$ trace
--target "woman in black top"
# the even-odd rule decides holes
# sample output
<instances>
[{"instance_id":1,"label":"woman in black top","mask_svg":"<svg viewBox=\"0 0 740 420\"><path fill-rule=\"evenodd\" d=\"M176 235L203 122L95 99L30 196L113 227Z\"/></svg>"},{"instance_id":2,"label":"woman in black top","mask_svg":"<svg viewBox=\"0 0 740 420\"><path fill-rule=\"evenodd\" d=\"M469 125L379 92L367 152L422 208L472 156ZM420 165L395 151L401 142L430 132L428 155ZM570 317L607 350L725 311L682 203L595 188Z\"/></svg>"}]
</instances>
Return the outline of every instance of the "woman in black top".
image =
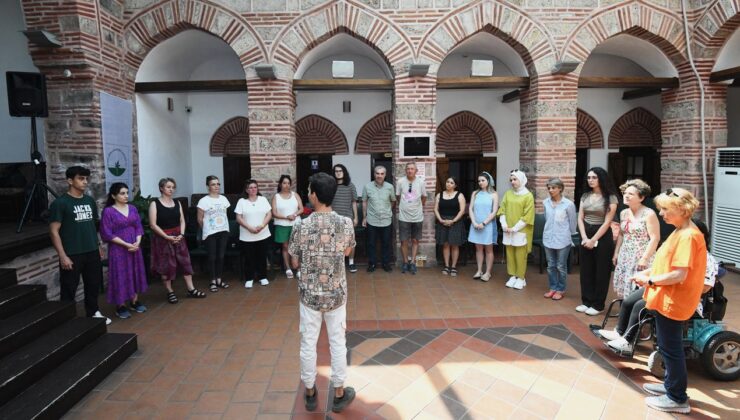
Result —
<instances>
[{"instance_id":1,"label":"woman in black top","mask_svg":"<svg viewBox=\"0 0 740 420\"><path fill-rule=\"evenodd\" d=\"M172 197L176 188L176 181L171 178L164 178L159 181L161 196L150 204L149 211L149 221L152 232L151 241L151 269L153 273L160 275L168 292L167 297L168 302L173 304L179 302L172 288L172 281L176 276L179 269L184 275L189 297L198 298L205 298L205 294L194 287L192 277L193 271L186 242L183 235L185 228L185 217L179 202Z\"/></svg>"},{"instance_id":2,"label":"woman in black top","mask_svg":"<svg viewBox=\"0 0 740 420\"><path fill-rule=\"evenodd\" d=\"M466 236L464 224L462 220L464 216L466 207L466 201L463 194L457 191L457 180L453 177L448 177L445 183L445 190L437 194L435 202L435 208L434 210L437 221L435 237L437 244L442 244L443 248L444 267L442 272L445 275L457 276L456 266L459 255L459 246L465 242Z\"/></svg>"}]
</instances>

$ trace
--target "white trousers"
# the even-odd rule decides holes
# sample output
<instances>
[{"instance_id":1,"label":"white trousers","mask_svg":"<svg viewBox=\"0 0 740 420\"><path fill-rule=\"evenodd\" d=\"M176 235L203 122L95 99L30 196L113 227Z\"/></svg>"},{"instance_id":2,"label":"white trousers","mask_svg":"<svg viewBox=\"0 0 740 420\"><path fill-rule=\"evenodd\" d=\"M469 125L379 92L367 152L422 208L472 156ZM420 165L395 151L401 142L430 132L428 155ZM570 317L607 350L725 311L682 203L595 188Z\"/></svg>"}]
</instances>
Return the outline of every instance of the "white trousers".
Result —
<instances>
[{"instance_id":1,"label":"white trousers","mask_svg":"<svg viewBox=\"0 0 740 420\"><path fill-rule=\"evenodd\" d=\"M314 388L317 372L317 345L322 323L322 317L326 322L326 326L330 345L332 374L331 381L335 388L343 387L346 379L347 366L346 327L346 304L331 311L322 313L311 309L299 303L301 340L300 347L300 357L301 379L307 389Z\"/></svg>"}]
</instances>

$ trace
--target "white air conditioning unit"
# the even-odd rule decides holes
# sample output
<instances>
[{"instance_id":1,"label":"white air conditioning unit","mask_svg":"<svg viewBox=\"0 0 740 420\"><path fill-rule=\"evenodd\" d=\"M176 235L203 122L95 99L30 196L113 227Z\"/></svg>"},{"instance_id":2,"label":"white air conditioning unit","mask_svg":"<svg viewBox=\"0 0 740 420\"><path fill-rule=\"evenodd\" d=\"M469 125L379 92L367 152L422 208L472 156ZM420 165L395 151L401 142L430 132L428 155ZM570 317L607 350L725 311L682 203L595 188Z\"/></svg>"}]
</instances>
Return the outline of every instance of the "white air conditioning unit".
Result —
<instances>
[{"instance_id":1,"label":"white air conditioning unit","mask_svg":"<svg viewBox=\"0 0 740 420\"><path fill-rule=\"evenodd\" d=\"M737 242L740 237L740 147L717 149L715 169L714 204L711 238L711 252L718 260L734 264L740 268L740 247Z\"/></svg>"}]
</instances>

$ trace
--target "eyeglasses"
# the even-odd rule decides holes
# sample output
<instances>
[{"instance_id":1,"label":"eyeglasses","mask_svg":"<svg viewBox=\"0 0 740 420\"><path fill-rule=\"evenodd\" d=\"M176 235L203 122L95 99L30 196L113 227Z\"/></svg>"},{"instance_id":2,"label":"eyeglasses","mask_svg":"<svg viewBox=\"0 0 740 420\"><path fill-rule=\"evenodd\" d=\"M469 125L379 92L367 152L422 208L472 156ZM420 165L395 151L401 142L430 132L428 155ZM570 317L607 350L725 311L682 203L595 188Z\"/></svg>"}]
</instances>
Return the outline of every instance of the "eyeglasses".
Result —
<instances>
[{"instance_id":1,"label":"eyeglasses","mask_svg":"<svg viewBox=\"0 0 740 420\"><path fill-rule=\"evenodd\" d=\"M670 188L666 190L665 193L668 196L672 196L683 200L690 201L684 196L682 196L680 195L671 188Z\"/></svg>"},{"instance_id":2,"label":"eyeglasses","mask_svg":"<svg viewBox=\"0 0 740 420\"><path fill-rule=\"evenodd\" d=\"M409 184L408 192L411 193L412 191L412 184Z\"/></svg>"},{"instance_id":3,"label":"eyeglasses","mask_svg":"<svg viewBox=\"0 0 740 420\"><path fill-rule=\"evenodd\" d=\"M334 169L334 173L341 173L344 171L340 169L336 169L335 171Z\"/></svg>"}]
</instances>

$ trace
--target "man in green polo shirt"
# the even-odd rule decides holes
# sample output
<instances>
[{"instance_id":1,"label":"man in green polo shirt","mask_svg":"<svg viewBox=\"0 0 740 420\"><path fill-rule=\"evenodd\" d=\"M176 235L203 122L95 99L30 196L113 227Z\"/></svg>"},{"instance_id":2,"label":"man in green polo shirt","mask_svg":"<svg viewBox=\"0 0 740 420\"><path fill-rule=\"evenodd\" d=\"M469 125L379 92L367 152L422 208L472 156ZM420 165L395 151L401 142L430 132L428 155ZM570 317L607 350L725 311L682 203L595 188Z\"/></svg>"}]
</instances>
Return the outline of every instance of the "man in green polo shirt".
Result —
<instances>
[{"instance_id":1,"label":"man in green polo shirt","mask_svg":"<svg viewBox=\"0 0 740 420\"><path fill-rule=\"evenodd\" d=\"M102 318L106 319L106 324L110 324L111 320L100 313L98 303L98 296L103 279L102 264L102 251L96 228L98 220L98 210L95 202L90 196L83 194L87 188L90 170L80 166L72 166L67 169L65 175L69 187L68 192L55 200L50 206L50 234L52 243L59 257L60 271L60 300L74 302L81 275L84 287L84 304L87 317Z\"/></svg>"},{"instance_id":2,"label":"man in green polo shirt","mask_svg":"<svg viewBox=\"0 0 740 420\"><path fill-rule=\"evenodd\" d=\"M393 271L390 265L391 251L391 241L393 208L396 202L396 198L392 184L385 182L386 170L384 166L379 165L374 168L374 180L364 186L362 197L363 201L363 225L367 230L367 236L368 272L373 272L376 267L376 246L378 235L381 239L382 255L382 267L387 272Z\"/></svg>"}]
</instances>

